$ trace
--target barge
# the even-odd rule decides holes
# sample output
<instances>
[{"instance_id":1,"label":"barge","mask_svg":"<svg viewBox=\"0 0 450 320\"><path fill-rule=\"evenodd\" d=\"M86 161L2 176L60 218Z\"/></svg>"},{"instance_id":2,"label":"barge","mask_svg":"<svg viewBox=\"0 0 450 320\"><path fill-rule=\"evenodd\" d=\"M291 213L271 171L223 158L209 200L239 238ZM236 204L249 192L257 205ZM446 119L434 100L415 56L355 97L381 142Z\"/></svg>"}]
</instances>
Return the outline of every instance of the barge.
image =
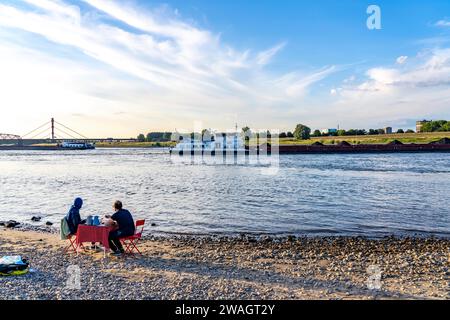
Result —
<instances>
[{"instance_id":1,"label":"barge","mask_svg":"<svg viewBox=\"0 0 450 320\"><path fill-rule=\"evenodd\" d=\"M334 145L325 145L318 143L310 145L281 145L277 147L280 154L316 154L339 153L387 153L410 152L408 153L417 152L450 152L450 139L445 138L438 141L425 144L404 144L398 141L394 141L387 144L351 144L344 142ZM265 145L267 153L271 153L271 149L270 145Z\"/></svg>"}]
</instances>

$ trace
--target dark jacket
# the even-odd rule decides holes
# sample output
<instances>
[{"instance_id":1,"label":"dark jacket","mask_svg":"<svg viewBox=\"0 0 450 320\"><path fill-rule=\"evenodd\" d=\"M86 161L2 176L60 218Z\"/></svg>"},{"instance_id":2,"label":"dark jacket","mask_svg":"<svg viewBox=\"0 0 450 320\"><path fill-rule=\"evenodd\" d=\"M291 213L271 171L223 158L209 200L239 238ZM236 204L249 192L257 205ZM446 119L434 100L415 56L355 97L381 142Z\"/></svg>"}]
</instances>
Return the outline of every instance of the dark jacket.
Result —
<instances>
[{"instance_id":1,"label":"dark jacket","mask_svg":"<svg viewBox=\"0 0 450 320\"><path fill-rule=\"evenodd\" d=\"M66 218L71 234L76 234L78 227L78 226L82 221L80 215L80 208L81 210L83 204L83 200L80 198L76 198L74 202L74 203L66 216Z\"/></svg>"},{"instance_id":2,"label":"dark jacket","mask_svg":"<svg viewBox=\"0 0 450 320\"><path fill-rule=\"evenodd\" d=\"M133 218L131 214L128 210L122 209L112 214L111 219L117 222L119 227L118 231L120 231L121 235L124 236L130 236L134 234L135 230L135 226Z\"/></svg>"}]
</instances>

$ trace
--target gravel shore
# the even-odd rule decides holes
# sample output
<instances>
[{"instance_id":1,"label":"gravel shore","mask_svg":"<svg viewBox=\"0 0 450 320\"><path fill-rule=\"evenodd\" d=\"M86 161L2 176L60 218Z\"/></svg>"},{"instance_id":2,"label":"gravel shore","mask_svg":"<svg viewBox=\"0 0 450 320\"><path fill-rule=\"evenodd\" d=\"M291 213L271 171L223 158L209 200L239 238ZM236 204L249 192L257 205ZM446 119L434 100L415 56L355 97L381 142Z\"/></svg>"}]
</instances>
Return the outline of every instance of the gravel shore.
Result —
<instances>
[{"instance_id":1,"label":"gravel shore","mask_svg":"<svg viewBox=\"0 0 450 320\"><path fill-rule=\"evenodd\" d=\"M450 239L420 238L387 238L379 240L360 238L294 238L273 239L268 237L254 238L244 236L237 238L211 237L205 238L195 237L147 238L140 243L143 255L104 258L102 251L89 251L78 254L65 254L62 249L67 243L60 240L54 229L49 227L33 228L22 226L17 229L0 228L0 255L21 255L29 260L34 270L26 275L13 277L0 277L0 299L244 299L450 299ZM80 270L80 289L67 287L68 271L74 266Z\"/></svg>"}]
</instances>

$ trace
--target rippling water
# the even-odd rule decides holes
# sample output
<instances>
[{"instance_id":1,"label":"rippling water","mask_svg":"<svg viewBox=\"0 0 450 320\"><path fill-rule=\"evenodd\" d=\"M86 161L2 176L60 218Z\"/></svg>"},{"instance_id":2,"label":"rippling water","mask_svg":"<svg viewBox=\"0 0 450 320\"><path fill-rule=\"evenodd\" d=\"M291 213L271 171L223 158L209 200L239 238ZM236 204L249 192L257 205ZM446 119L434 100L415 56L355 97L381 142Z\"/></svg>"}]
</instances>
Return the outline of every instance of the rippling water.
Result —
<instances>
[{"instance_id":1,"label":"rippling water","mask_svg":"<svg viewBox=\"0 0 450 320\"><path fill-rule=\"evenodd\" d=\"M98 149L91 151L62 151L58 152L28 151L0 151L0 220L12 219L28 222L32 215L42 215L44 221L58 222L67 211L74 197L80 196L86 201L81 215L110 213L113 200L121 199L134 216L146 218L149 223L147 229L153 233L213 234L229 234L252 233L258 234L333 235L363 235L373 237L388 235L423 235L450 236L450 153L404 154L289 155L280 155L279 168L275 174L264 173L264 165L209 163L187 163L175 161L163 150L134 149ZM150 227L151 221L157 225Z\"/></svg>"}]
</instances>

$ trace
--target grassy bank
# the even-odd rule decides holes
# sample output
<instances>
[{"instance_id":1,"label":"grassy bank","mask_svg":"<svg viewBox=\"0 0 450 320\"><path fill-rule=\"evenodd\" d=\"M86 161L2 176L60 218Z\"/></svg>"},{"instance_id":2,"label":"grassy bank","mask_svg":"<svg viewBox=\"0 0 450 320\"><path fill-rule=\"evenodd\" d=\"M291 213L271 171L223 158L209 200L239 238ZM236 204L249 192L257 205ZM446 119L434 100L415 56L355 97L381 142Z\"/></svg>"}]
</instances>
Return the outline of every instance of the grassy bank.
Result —
<instances>
[{"instance_id":1,"label":"grassy bank","mask_svg":"<svg viewBox=\"0 0 450 320\"><path fill-rule=\"evenodd\" d=\"M324 144L337 144L342 141L346 141L352 144L385 144L394 140L398 140L405 144L409 143L426 144L444 138L450 138L450 132L433 132L429 133L414 133L392 134L373 135L355 136L342 136L320 137L313 137L308 140L297 140L293 138L280 138L280 145L308 145L316 142L320 142ZM97 148L143 148L174 147L177 142L99 142L95 144ZM56 144L37 144L34 146L53 146ZM251 141L252 145L256 145L256 139Z\"/></svg>"},{"instance_id":2,"label":"grassy bank","mask_svg":"<svg viewBox=\"0 0 450 320\"><path fill-rule=\"evenodd\" d=\"M311 144L315 142L320 142L324 144L337 144L342 141L346 141L352 144L385 144L395 140L399 141L406 144L407 143L426 144L446 137L450 139L450 132L432 132L430 133L414 133L392 134L373 135L355 136L318 137L313 137L309 140L298 140L291 138L284 138L280 139L280 145L286 145Z\"/></svg>"},{"instance_id":3,"label":"grassy bank","mask_svg":"<svg viewBox=\"0 0 450 320\"><path fill-rule=\"evenodd\" d=\"M98 142L100 143L96 143L96 147L99 148L148 148L167 147L171 147L175 146L176 142Z\"/></svg>"}]
</instances>

